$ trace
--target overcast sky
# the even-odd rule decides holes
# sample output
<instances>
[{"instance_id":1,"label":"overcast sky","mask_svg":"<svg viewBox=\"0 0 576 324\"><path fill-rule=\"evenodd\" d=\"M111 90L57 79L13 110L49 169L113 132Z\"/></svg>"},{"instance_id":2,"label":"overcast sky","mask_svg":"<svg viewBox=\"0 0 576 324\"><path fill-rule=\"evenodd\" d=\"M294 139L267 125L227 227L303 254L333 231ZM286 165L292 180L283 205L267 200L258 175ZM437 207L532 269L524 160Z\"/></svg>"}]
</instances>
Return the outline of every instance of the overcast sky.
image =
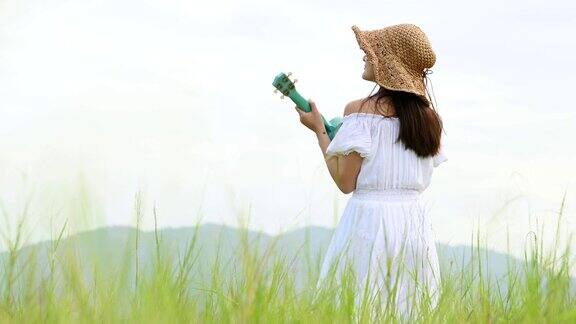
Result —
<instances>
[{"instance_id":1,"label":"overcast sky","mask_svg":"<svg viewBox=\"0 0 576 324\"><path fill-rule=\"evenodd\" d=\"M28 198L32 241L47 238L65 217L87 211L92 217L86 222L73 221L77 230L101 226L134 224L133 200L137 191L143 192L145 211L144 228L152 228L151 204L157 203L160 227L188 226L200 221L238 225L238 214L250 214L249 227L275 233L308 225L335 226L349 196L339 193L325 166L315 135L300 124L292 102L273 94L272 80L278 72L294 72L301 95L315 100L321 113L328 119L342 114L347 102L368 95L375 84L362 79L363 56L350 27L355 24L365 31L403 22L417 23L427 34L438 57L430 77L439 114L444 119L444 150L449 160L436 169L425 197L430 204L437 241L450 244L470 243L472 233L479 224L491 248L505 251L507 225L515 254L525 245L527 233L543 223L551 231L565 190L567 194L565 233L576 230L574 201L576 186L576 112L573 98L576 70L576 4L572 1L353 1L294 1L275 4L265 0L239 1L112 0L40 1L1 0L0 5L0 197L5 215L0 229L11 232Z\"/></svg>"}]
</instances>

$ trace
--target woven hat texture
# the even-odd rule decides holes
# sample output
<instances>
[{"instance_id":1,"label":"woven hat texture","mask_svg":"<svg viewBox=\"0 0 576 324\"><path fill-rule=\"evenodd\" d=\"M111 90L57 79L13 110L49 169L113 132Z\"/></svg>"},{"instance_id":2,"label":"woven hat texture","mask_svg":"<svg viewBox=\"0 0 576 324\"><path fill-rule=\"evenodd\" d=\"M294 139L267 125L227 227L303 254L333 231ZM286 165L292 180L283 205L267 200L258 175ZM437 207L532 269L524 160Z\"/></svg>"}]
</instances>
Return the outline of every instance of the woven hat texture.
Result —
<instances>
[{"instance_id":1,"label":"woven hat texture","mask_svg":"<svg viewBox=\"0 0 576 324\"><path fill-rule=\"evenodd\" d=\"M430 104L425 91L426 87L424 82L426 74L431 73L428 69L432 67L436 60L436 56L426 35L417 25L407 23L394 25L375 30L361 31L356 25L352 26L354 32L360 48L364 51L373 67L375 82L386 89L409 92L420 96L426 103Z\"/></svg>"}]
</instances>

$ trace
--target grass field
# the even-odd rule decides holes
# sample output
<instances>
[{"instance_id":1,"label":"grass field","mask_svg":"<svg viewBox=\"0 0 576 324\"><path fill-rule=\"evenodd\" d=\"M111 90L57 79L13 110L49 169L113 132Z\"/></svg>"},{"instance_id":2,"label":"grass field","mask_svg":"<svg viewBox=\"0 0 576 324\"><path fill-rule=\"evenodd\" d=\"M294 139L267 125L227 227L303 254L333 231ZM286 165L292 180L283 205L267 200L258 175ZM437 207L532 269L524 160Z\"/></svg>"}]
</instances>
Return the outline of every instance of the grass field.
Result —
<instances>
[{"instance_id":1,"label":"grass field","mask_svg":"<svg viewBox=\"0 0 576 324\"><path fill-rule=\"evenodd\" d=\"M63 229L51 243L48 260L42 261L32 253L25 256L20 253L23 242L22 235L15 235L9 242L9 249L0 268L0 323L114 323L118 322L159 323L350 323L397 322L401 320L393 304L382 300L370 300L371 292L356 288L353 272L348 271L338 276L334 275L317 288L320 259L305 257L306 265L296 265L305 268L304 280L299 282L293 256L289 258L274 249L274 243L262 248L242 234L233 260L219 255L209 262L200 258L202 249L192 235L186 249L177 253L163 246L161 237L156 236L155 249L146 256L151 266L141 267L140 241L138 234L131 239L120 264L108 262L104 258L94 263L89 254L79 254L73 245L61 246ZM432 309L425 303L417 304L419 310L404 320L422 323L576 323L576 303L572 279L570 272L572 259L569 245L545 251L541 238L534 234L525 254L523 267L519 269L510 268L502 282L484 278L480 252L476 254L474 260L461 268L443 272L438 306ZM199 276L199 269L210 269ZM507 287L504 293L499 288L502 284Z\"/></svg>"}]
</instances>

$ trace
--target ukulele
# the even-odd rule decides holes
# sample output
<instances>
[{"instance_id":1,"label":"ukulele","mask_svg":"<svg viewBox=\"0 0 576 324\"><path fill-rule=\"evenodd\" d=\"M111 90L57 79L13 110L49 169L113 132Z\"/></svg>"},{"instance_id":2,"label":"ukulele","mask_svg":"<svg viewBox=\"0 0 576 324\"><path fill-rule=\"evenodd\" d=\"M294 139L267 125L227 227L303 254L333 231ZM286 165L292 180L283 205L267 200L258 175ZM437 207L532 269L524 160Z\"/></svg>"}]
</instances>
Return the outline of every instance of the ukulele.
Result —
<instances>
[{"instance_id":1,"label":"ukulele","mask_svg":"<svg viewBox=\"0 0 576 324\"><path fill-rule=\"evenodd\" d=\"M290 71L287 75L283 73L278 74L274 79L272 85L276 88L273 93L278 93L279 90L282 94L281 99L287 96L297 105L297 107L305 112L310 112L311 110L310 106L307 100L302 97L296 90L294 84L298 81L295 78L293 82L288 78L293 74ZM326 131L330 139L332 140L336 134L341 125L343 121L343 117L336 117L328 121L321 115L324 125Z\"/></svg>"}]
</instances>

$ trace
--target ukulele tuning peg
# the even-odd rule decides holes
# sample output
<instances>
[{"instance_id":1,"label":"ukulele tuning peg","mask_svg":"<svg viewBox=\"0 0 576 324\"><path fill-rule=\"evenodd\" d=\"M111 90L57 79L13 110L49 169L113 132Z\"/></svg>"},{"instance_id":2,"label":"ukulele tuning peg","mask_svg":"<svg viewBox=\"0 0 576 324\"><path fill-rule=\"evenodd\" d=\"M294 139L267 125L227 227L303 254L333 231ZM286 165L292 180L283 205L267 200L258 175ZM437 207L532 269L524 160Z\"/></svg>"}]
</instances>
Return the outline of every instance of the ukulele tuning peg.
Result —
<instances>
[{"instance_id":1,"label":"ukulele tuning peg","mask_svg":"<svg viewBox=\"0 0 576 324\"><path fill-rule=\"evenodd\" d=\"M279 93L278 92L278 90L276 89L272 92L275 94Z\"/></svg>"},{"instance_id":2,"label":"ukulele tuning peg","mask_svg":"<svg viewBox=\"0 0 576 324\"><path fill-rule=\"evenodd\" d=\"M287 77L290 77L292 74L292 72L288 72L287 75Z\"/></svg>"},{"instance_id":3,"label":"ukulele tuning peg","mask_svg":"<svg viewBox=\"0 0 576 324\"><path fill-rule=\"evenodd\" d=\"M286 97L283 95L282 94L281 99L284 99Z\"/></svg>"},{"instance_id":4,"label":"ukulele tuning peg","mask_svg":"<svg viewBox=\"0 0 576 324\"><path fill-rule=\"evenodd\" d=\"M295 84L298 80L299 79L294 79L293 84Z\"/></svg>"}]
</instances>

